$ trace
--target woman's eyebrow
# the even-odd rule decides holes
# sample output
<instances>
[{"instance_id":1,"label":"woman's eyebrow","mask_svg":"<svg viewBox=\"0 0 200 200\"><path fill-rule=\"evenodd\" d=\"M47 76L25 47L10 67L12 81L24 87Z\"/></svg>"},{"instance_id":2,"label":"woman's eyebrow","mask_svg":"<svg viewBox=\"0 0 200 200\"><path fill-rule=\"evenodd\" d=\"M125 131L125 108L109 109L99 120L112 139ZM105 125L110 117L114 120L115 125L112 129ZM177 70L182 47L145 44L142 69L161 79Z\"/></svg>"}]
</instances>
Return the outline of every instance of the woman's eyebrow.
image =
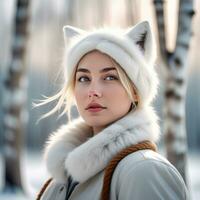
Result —
<instances>
[{"instance_id":1,"label":"woman's eyebrow","mask_svg":"<svg viewBox=\"0 0 200 200\"><path fill-rule=\"evenodd\" d=\"M108 68L104 68L100 70L100 74L101 73L107 72L112 70L116 70L116 68L112 67L106 67ZM79 68L75 71L78 72L90 73L90 71L88 69L84 68Z\"/></svg>"},{"instance_id":2,"label":"woman's eyebrow","mask_svg":"<svg viewBox=\"0 0 200 200\"><path fill-rule=\"evenodd\" d=\"M79 68L75 71L78 72L90 73L90 71L88 69L84 68Z\"/></svg>"},{"instance_id":3,"label":"woman's eyebrow","mask_svg":"<svg viewBox=\"0 0 200 200\"><path fill-rule=\"evenodd\" d=\"M109 68L105 68L99 71L101 72L99 73L106 72L113 70L116 70L116 68L112 67L107 67Z\"/></svg>"}]
</instances>

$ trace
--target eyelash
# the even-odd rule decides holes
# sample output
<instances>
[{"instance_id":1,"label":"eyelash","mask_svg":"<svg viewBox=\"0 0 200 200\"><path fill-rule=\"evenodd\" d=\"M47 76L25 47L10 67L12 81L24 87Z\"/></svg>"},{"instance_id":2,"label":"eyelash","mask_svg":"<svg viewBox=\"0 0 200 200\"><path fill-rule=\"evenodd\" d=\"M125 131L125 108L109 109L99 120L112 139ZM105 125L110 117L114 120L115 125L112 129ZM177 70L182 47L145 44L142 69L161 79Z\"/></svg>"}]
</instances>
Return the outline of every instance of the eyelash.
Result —
<instances>
[{"instance_id":1,"label":"eyelash","mask_svg":"<svg viewBox=\"0 0 200 200\"><path fill-rule=\"evenodd\" d=\"M84 82L86 81L81 81L82 78L90 79L86 76L82 76L78 78L77 81L80 82ZM109 75L104 78L106 79L108 77L112 77L113 79L111 80L117 80L119 79L115 76L113 75Z\"/></svg>"}]
</instances>

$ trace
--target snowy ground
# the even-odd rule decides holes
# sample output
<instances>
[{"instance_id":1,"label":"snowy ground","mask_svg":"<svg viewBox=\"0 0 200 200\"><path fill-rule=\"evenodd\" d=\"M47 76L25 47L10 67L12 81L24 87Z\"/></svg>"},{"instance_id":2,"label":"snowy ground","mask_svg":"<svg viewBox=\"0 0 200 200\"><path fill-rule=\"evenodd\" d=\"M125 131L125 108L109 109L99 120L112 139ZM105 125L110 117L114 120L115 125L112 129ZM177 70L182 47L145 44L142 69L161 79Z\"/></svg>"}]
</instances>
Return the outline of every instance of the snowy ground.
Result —
<instances>
[{"instance_id":1,"label":"snowy ground","mask_svg":"<svg viewBox=\"0 0 200 200\"><path fill-rule=\"evenodd\" d=\"M24 195L19 193L13 195L9 193L5 194L0 193L0 200L34 200L37 193L42 184L49 176L47 172L46 171L42 158L38 153L29 152L24 154L22 162L22 167L23 179L24 185L28 195ZM189 154L188 161L188 179L190 186L191 199L194 200L199 200L200 198L200 175L199 171L200 167L200 158L199 153L194 152ZM2 173L3 171L2 158L0 153L0 188L1 190L3 184L2 179Z\"/></svg>"}]
</instances>

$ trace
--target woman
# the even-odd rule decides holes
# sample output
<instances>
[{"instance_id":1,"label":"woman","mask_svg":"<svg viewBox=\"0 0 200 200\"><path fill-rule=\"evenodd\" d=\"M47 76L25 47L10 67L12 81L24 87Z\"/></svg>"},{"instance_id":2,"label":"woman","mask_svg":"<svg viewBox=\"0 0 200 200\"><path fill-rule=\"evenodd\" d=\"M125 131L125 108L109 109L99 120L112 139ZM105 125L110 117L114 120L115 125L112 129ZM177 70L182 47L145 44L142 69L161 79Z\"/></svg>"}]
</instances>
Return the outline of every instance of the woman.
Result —
<instances>
[{"instance_id":1,"label":"woman","mask_svg":"<svg viewBox=\"0 0 200 200\"><path fill-rule=\"evenodd\" d=\"M157 153L148 149L139 150L135 152L123 157L114 170L111 180L111 185L103 187L106 175L105 169L113 158L122 151L128 148L132 145L136 146L141 144L145 141L156 142L159 136L159 129L156 114L151 106L151 103L157 92L158 79L154 68L155 54L155 47L151 31L148 22L141 22L127 31L104 29L99 29L88 32L69 26L64 27L64 33L67 46L65 54L66 58L64 63L65 75L65 82L64 86L58 94L46 100L43 104L58 99L56 107L50 112L45 115L45 117L55 112L64 105L65 107L63 113L69 113L71 105L75 103L81 117L63 126L51 136L45 150L45 156L47 167L52 177L37 199L48 200L55 199L62 200L66 199L75 200L79 200L102 199L102 190L109 187L108 198L112 200L134 200L149 199L153 200L160 199L187 199L187 191L183 180L178 172L167 160Z\"/></svg>"}]
</instances>

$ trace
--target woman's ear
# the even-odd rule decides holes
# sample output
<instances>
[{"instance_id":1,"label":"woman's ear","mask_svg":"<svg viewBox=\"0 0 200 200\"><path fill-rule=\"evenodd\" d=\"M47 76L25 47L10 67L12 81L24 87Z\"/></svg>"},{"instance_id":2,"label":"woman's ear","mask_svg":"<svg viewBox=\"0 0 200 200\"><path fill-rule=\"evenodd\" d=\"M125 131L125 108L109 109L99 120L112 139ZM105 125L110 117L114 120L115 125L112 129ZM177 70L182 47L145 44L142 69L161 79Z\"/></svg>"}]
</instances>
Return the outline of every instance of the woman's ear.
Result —
<instances>
[{"instance_id":1,"label":"woman's ear","mask_svg":"<svg viewBox=\"0 0 200 200\"><path fill-rule=\"evenodd\" d=\"M133 92L133 98L135 102L138 102L139 101L139 97L137 93L135 92Z\"/></svg>"},{"instance_id":2,"label":"woman's ear","mask_svg":"<svg viewBox=\"0 0 200 200\"><path fill-rule=\"evenodd\" d=\"M135 85L133 85L132 92L132 97L134 101L135 102L139 102L139 96L135 87Z\"/></svg>"},{"instance_id":3,"label":"woman's ear","mask_svg":"<svg viewBox=\"0 0 200 200\"><path fill-rule=\"evenodd\" d=\"M72 26L67 25L63 27L64 38L65 44L69 42L70 40L71 39L75 37L76 36L78 36L84 34L86 31L83 30Z\"/></svg>"},{"instance_id":4,"label":"woman's ear","mask_svg":"<svg viewBox=\"0 0 200 200\"><path fill-rule=\"evenodd\" d=\"M142 52L144 56L148 62L154 62L156 54L154 41L149 23L146 21L142 22L137 24L126 32L126 36L130 38L139 48Z\"/></svg>"}]
</instances>

